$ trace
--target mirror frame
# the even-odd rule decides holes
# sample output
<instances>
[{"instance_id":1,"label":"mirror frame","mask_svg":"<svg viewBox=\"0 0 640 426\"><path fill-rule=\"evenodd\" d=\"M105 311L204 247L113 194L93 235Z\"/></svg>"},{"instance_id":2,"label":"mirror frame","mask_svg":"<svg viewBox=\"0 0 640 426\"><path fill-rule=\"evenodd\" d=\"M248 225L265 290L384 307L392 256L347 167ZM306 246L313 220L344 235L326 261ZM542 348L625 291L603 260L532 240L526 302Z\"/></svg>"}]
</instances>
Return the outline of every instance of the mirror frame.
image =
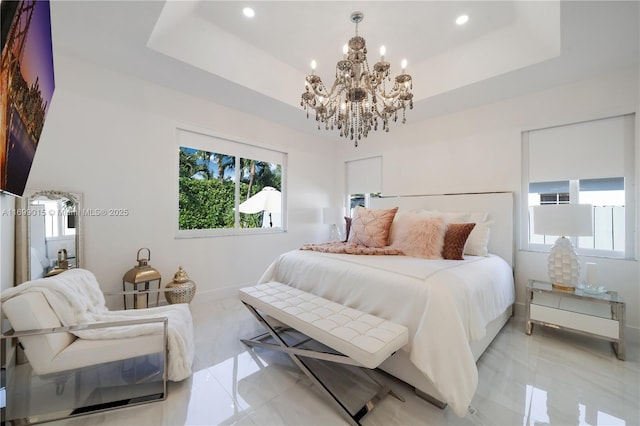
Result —
<instances>
[{"instance_id":1,"label":"mirror frame","mask_svg":"<svg viewBox=\"0 0 640 426\"><path fill-rule=\"evenodd\" d=\"M51 190L27 190L17 204L21 212L27 212L30 207L31 201L36 198L45 198L51 200L57 200L64 198L74 201L76 206L76 232L75 236L76 256L76 268L84 268L83 236L82 193ZM25 214L23 215L16 215L15 242L16 255L15 260L15 285L17 285L30 280L31 253L30 246L31 231L30 228L30 215Z\"/></svg>"}]
</instances>

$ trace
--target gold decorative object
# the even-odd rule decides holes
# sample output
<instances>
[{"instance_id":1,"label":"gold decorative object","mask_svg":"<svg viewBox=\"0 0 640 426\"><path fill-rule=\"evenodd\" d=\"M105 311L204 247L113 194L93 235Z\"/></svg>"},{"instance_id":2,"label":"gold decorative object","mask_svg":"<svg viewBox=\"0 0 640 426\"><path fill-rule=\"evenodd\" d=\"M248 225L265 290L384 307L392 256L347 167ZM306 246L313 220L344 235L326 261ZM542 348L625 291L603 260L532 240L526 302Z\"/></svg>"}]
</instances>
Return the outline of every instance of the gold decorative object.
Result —
<instances>
[{"instance_id":1,"label":"gold decorative object","mask_svg":"<svg viewBox=\"0 0 640 426\"><path fill-rule=\"evenodd\" d=\"M367 59L367 51L365 39L358 35L358 25L363 19L364 13L358 11L351 13L351 22L355 23L355 34L343 48L343 59L337 62L335 80L329 90L315 72L316 64L315 60L311 62L312 73L306 77L305 90L301 97L301 105L307 113L307 119L310 110L314 111L319 130L323 123L326 130L339 129L340 136L352 140L357 148L359 140L367 137L370 130L378 130L379 123L383 131L389 132L389 122L398 120L399 111L402 113L401 122L406 123L405 112L407 107L413 109L412 77L406 73L406 60L402 60L402 73L396 76L392 83L389 75L390 65L384 58L386 50L383 45L380 50L380 60L370 69Z\"/></svg>"},{"instance_id":2,"label":"gold decorative object","mask_svg":"<svg viewBox=\"0 0 640 426\"><path fill-rule=\"evenodd\" d=\"M196 284L191 280L181 265L177 271L172 281L166 285L166 289L171 289L171 291L165 291L165 297L170 304L183 303L190 303L193 299L196 289Z\"/></svg>"},{"instance_id":3,"label":"gold decorative object","mask_svg":"<svg viewBox=\"0 0 640 426\"><path fill-rule=\"evenodd\" d=\"M150 250L147 248L140 248L137 253L137 257L138 265L126 272L123 277L123 291L126 291L126 284L133 284L133 290L136 292L133 296L133 309L139 309L146 308L149 306L148 301L149 290L151 286L160 290L161 274L155 269L147 264L150 259ZM143 249L147 251L148 257L140 259L140 254ZM127 309L127 296L125 293L124 298L124 308ZM155 306L157 306L159 301L159 291L156 295L156 302Z\"/></svg>"},{"instance_id":4,"label":"gold decorative object","mask_svg":"<svg viewBox=\"0 0 640 426\"><path fill-rule=\"evenodd\" d=\"M57 257L58 262L56 267L50 271L45 275L45 278L53 276L65 271L65 270L69 269L69 266L67 250L63 248L63 249L58 250Z\"/></svg>"}]
</instances>

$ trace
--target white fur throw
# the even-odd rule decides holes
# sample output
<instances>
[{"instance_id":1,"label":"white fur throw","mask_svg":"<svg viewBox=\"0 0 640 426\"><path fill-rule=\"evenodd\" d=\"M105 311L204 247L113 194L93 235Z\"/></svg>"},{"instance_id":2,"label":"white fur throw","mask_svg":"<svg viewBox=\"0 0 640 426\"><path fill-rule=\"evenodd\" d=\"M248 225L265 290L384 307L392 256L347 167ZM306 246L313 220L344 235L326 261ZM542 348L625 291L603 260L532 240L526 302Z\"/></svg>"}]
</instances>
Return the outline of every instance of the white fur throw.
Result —
<instances>
[{"instance_id":1,"label":"white fur throw","mask_svg":"<svg viewBox=\"0 0 640 426\"><path fill-rule=\"evenodd\" d=\"M39 279L27 282L3 291L0 297L1 302L27 292L41 292L46 298L49 304L58 317L63 326L68 326L99 322L105 322L149 318L168 317L168 380L181 381L191 375L191 368L195 353L192 319L188 304L179 304L141 310L117 311L110 311L106 308L104 296L94 275L89 271L77 268L66 271L53 277ZM162 332L162 322L138 325L79 331L72 333L80 338L95 340L129 337Z\"/></svg>"}]
</instances>

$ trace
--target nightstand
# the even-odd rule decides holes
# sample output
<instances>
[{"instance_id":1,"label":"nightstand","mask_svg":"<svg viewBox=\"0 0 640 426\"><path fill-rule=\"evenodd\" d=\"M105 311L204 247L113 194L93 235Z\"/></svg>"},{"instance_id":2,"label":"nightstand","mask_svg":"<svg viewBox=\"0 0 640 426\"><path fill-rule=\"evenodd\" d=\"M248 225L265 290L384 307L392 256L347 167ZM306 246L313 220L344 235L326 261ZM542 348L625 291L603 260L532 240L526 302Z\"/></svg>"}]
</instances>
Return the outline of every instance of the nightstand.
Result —
<instances>
[{"instance_id":1,"label":"nightstand","mask_svg":"<svg viewBox=\"0 0 640 426\"><path fill-rule=\"evenodd\" d=\"M534 323L560 329L564 329L585 335L610 341L617 357L621 360L625 360L624 330L625 326L625 303L616 291L608 291L598 294L588 293L578 288L573 293L554 289L550 283L530 279L527 285L526 315L525 330L527 336L531 334Z\"/></svg>"}]
</instances>

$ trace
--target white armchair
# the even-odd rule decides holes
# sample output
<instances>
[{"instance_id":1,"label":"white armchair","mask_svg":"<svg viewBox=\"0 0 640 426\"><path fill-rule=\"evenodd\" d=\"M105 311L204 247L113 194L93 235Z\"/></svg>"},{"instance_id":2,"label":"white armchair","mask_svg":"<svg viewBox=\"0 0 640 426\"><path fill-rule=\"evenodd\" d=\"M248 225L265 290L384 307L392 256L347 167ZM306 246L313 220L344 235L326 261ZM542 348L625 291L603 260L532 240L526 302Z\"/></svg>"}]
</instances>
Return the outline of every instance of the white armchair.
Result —
<instances>
[{"instance_id":1,"label":"white armchair","mask_svg":"<svg viewBox=\"0 0 640 426\"><path fill-rule=\"evenodd\" d=\"M124 406L166 399L167 380L181 380L189 376L193 353L193 341L191 317L188 305L182 304L130 311L108 311L104 306L104 299L93 274L76 268L53 277L24 283L5 292L1 295L3 320L7 319L13 329L2 334L3 344L7 341L16 342L23 347L28 363L23 365L7 364L6 391L6 404L2 418L10 424L20 424L44 421Z\"/></svg>"}]
</instances>

